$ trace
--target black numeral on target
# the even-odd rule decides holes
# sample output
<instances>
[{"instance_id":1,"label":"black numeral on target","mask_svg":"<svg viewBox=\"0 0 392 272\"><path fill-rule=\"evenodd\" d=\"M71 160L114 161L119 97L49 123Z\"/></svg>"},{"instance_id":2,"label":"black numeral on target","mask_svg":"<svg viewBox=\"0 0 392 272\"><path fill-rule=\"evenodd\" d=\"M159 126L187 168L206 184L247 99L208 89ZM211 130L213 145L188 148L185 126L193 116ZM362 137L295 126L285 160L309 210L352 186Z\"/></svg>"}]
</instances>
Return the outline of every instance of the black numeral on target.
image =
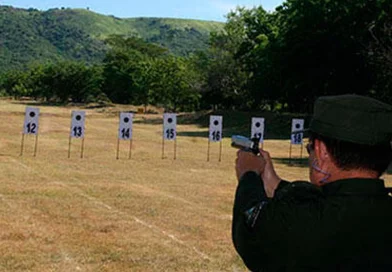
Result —
<instances>
[{"instance_id":1,"label":"black numeral on target","mask_svg":"<svg viewBox=\"0 0 392 272\"><path fill-rule=\"evenodd\" d=\"M256 138L261 139L262 137L262 133L255 133L253 136L253 138Z\"/></svg>"},{"instance_id":2,"label":"black numeral on target","mask_svg":"<svg viewBox=\"0 0 392 272\"><path fill-rule=\"evenodd\" d=\"M175 135L174 129L167 129L166 132L166 138L169 139L174 139Z\"/></svg>"},{"instance_id":3,"label":"black numeral on target","mask_svg":"<svg viewBox=\"0 0 392 272\"><path fill-rule=\"evenodd\" d=\"M219 131L213 131L212 133L212 137L214 141L220 141L221 137L221 132Z\"/></svg>"},{"instance_id":4,"label":"black numeral on target","mask_svg":"<svg viewBox=\"0 0 392 272\"><path fill-rule=\"evenodd\" d=\"M129 139L130 137L130 128L124 128L121 130L122 138L125 139Z\"/></svg>"},{"instance_id":5,"label":"black numeral on target","mask_svg":"<svg viewBox=\"0 0 392 272\"><path fill-rule=\"evenodd\" d=\"M299 134L294 134L293 137L293 141L295 144L299 144L302 143L302 137L303 137L302 133L297 133Z\"/></svg>"},{"instance_id":6,"label":"black numeral on target","mask_svg":"<svg viewBox=\"0 0 392 272\"><path fill-rule=\"evenodd\" d=\"M78 126L75 126L73 129L73 133L74 137L81 137L82 135L82 127Z\"/></svg>"},{"instance_id":7,"label":"black numeral on target","mask_svg":"<svg viewBox=\"0 0 392 272\"><path fill-rule=\"evenodd\" d=\"M36 133L36 129L37 125L34 123L29 123L26 125L27 129L27 133L31 134L35 134Z\"/></svg>"}]
</instances>

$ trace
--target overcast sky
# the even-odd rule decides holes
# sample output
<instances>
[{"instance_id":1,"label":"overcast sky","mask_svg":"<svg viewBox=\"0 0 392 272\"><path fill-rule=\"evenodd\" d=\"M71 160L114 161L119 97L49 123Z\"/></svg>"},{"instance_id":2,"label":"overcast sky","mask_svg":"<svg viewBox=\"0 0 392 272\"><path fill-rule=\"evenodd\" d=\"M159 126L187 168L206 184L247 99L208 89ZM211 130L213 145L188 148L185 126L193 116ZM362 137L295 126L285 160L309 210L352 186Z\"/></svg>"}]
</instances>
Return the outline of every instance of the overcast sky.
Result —
<instances>
[{"instance_id":1,"label":"overcast sky","mask_svg":"<svg viewBox=\"0 0 392 272\"><path fill-rule=\"evenodd\" d=\"M104 1L82 0L0 0L0 5L9 5L22 8L35 8L41 10L46 10L52 8L59 8L63 7L76 8L89 8L93 11L101 14L110 15L123 18L138 17L167 17L184 18L219 21L225 21L225 15L237 6L244 6L250 8L254 6L262 5L267 10L273 10L284 1L280 0L191 0L108 0Z\"/></svg>"}]
</instances>

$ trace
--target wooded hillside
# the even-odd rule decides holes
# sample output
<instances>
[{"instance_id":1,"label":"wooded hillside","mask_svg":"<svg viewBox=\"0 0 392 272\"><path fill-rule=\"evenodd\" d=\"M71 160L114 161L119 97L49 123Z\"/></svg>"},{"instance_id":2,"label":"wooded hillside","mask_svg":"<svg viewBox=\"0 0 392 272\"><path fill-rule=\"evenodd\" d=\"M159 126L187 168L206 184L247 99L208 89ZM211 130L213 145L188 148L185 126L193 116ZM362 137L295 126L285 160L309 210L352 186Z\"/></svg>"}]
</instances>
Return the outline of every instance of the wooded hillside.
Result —
<instances>
[{"instance_id":1,"label":"wooded hillside","mask_svg":"<svg viewBox=\"0 0 392 272\"><path fill-rule=\"evenodd\" d=\"M208 45L209 36L211 31L219 31L224 27L223 23L215 22L179 19L151 18L140 18L122 19L112 16L101 15L88 10L63 8L44 11L39 11L35 9L21 9L8 6L0 6L0 71L23 67L32 62L43 62L47 60L79 60L91 63L101 62L104 57L107 47L103 41L111 35L123 35L127 37L137 37L149 42L157 44L169 49L171 53L180 56L186 56L190 53L199 50L205 50Z\"/></svg>"}]
</instances>

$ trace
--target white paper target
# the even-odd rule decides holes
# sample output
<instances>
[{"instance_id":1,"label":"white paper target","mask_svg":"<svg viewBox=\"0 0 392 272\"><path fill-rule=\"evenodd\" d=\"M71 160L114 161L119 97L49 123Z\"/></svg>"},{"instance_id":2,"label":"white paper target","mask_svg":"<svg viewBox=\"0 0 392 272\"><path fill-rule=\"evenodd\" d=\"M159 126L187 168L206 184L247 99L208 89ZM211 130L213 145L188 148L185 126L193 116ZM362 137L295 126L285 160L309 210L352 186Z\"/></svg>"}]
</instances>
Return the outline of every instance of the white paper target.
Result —
<instances>
[{"instance_id":1,"label":"white paper target","mask_svg":"<svg viewBox=\"0 0 392 272\"><path fill-rule=\"evenodd\" d=\"M163 129L163 138L166 140L175 140L177 132L176 131L176 122L177 124L176 114L170 113L166 113L164 114Z\"/></svg>"},{"instance_id":2,"label":"white paper target","mask_svg":"<svg viewBox=\"0 0 392 272\"><path fill-rule=\"evenodd\" d=\"M293 119L292 122L292 132L300 131L304 129L304 119ZM292 133L291 136L291 144L295 145L299 145L303 144L303 134L302 132L300 133Z\"/></svg>"},{"instance_id":3,"label":"white paper target","mask_svg":"<svg viewBox=\"0 0 392 272\"><path fill-rule=\"evenodd\" d=\"M71 125L70 136L74 138L84 138L85 128L85 112L83 111L72 111L71 121Z\"/></svg>"},{"instance_id":4,"label":"white paper target","mask_svg":"<svg viewBox=\"0 0 392 272\"><path fill-rule=\"evenodd\" d=\"M264 118L258 118L254 117L253 119L252 117L251 137L252 138L258 138L261 140L258 142L263 143L264 139Z\"/></svg>"},{"instance_id":5,"label":"white paper target","mask_svg":"<svg viewBox=\"0 0 392 272\"><path fill-rule=\"evenodd\" d=\"M31 134L36 135L38 134L39 120L39 108L26 107L24 124L23 133L26 134Z\"/></svg>"},{"instance_id":6,"label":"white paper target","mask_svg":"<svg viewBox=\"0 0 392 272\"><path fill-rule=\"evenodd\" d=\"M223 120L222 116L210 116L209 135L209 140L213 142L220 142L222 139L222 124Z\"/></svg>"},{"instance_id":7,"label":"white paper target","mask_svg":"<svg viewBox=\"0 0 392 272\"><path fill-rule=\"evenodd\" d=\"M127 112L121 112L120 114L119 125L118 138L121 140L130 140L132 139L133 121L133 113Z\"/></svg>"}]
</instances>

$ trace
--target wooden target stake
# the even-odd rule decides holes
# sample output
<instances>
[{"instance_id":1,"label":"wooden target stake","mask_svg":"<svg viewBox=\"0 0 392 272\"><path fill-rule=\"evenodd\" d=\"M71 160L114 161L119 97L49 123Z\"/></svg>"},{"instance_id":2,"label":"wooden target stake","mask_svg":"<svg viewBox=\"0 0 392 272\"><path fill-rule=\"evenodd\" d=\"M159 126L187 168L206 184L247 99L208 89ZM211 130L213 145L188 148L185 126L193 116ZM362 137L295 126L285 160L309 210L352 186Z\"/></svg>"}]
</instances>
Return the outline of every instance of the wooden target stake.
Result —
<instances>
[{"instance_id":1,"label":"wooden target stake","mask_svg":"<svg viewBox=\"0 0 392 272\"><path fill-rule=\"evenodd\" d=\"M24 138L25 134L23 132L22 134L21 145L21 149L20 156L24 155L23 154L24 146Z\"/></svg>"},{"instance_id":2,"label":"wooden target stake","mask_svg":"<svg viewBox=\"0 0 392 272\"><path fill-rule=\"evenodd\" d=\"M38 134L37 132L35 139L34 155L34 157L36 157L38 144Z\"/></svg>"},{"instance_id":3,"label":"wooden target stake","mask_svg":"<svg viewBox=\"0 0 392 272\"><path fill-rule=\"evenodd\" d=\"M132 155L132 143L133 141L134 140L130 139L129 154L129 155L128 159L131 159Z\"/></svg>"},{"instance_id":4,"label":"wooden target stake","mask_svg":"<svg viewBox=\"0 0 392 272\"><path fill-rule=\"evenodd\" d=\"M83 158L84 152L84 140L85 140L83 136L82 140L81 151L81 158Z\"/></svg>"},{"instance_id":5,"label":"wooden target stake","mask_svg":"<svg viewBox=\"0 0 392 272\"><path fill-rule=\"evenodd\" d=\"M222 140L221 138L220 145L219 159L219 162L221 162L222 152Z\"/></svg>"},{"instance_id":6,"label":"wooden target stake","mask_svg":"<svg viewBox=\"0 0 392 272\"><path fill-rule=\"evenodd\" d=\"M176 155L177 149L177 138L176 136L174 143L174 160L176 160L176 157L177 153Z\"/></svg>"},{"instance_id":7,"label":"wooden target stake","mask_svg":"<svg viewBox=\"0 0 392 272\"><path fill-rule=\"evenodd\" d=\"M162 159L164 159L164 146L165 144L164 137L162 137Z\"/></svg>"},{"instance_id":8,"label":"wooden target stake","mask_svg":"<svg viewBox=\"0 0 392 272\"><path fill-rule=\"evenodd\" d=\"M209 162L210 158L210 138L208 141L207 156L207 162Z\"/></svg>"},{"instance_id":9,"label":"wooden target stake","mask_svg":"<svg viewBox=\"0 0 392 272\"><path fill-rule=\"evenodd\" d=\"M292 152L292 143L290 143L289 159L289 164L291 164Z\"/></svg>"},{"instance_id":10,"label":"wooden target stake","mask_svg":"<svg viewBox=\"0 0 392 272\"><path fill-rule=\"evenodd\" d=\"M22 133L21 146L20 156L23 156L24 150L24 141L25 135L26 134ZM36 157L38 145L38 134L36 134L34 147L34 151L33 156Z\"/></svg>"},{"instance_id":11,"label":"wooden target stake","mask_svg":"<svg viewBox=\"0 0 392 272\"><path fill-rule=\"evenodd\" d=\"M116 158L118 161L119 157L119 150L120 140L118 137L117 142L117 147ZM118 113L119 118L121 119L121 112ZM120 119L120 122L122 121Z\"/></svg>"},{"instance_id":12,"label":"wooden target stake","mask_svg":"<svg viewBox=\"0 0 392 272\"><path fill-rule=\"evenodd\" d=\"M300 155L300 159L302 159L303 153L303 142L301 145Z\"/></svg>"},{"instance_id":13,"label":"wooden target stake","mask_svg":"<svg viewBox=\"0 0 392 272\"><path fill-rule=\"evenodd\" d=\"M120 139L118 139L117 142L117 147L116 158L118 161L119 157L119 151Z\"/></svg>"},{"instance_id":14,"label":"wooden target stake","mask_svg":"<svg viewBox=\"0 0 392 272\"><path fill-rule=\"evenodd\" d=\"M69 143L68 154L68 158L70 158L71 150L71 141L72 137L70 135L69 139Z\"/></svg>"}]
</instances>

